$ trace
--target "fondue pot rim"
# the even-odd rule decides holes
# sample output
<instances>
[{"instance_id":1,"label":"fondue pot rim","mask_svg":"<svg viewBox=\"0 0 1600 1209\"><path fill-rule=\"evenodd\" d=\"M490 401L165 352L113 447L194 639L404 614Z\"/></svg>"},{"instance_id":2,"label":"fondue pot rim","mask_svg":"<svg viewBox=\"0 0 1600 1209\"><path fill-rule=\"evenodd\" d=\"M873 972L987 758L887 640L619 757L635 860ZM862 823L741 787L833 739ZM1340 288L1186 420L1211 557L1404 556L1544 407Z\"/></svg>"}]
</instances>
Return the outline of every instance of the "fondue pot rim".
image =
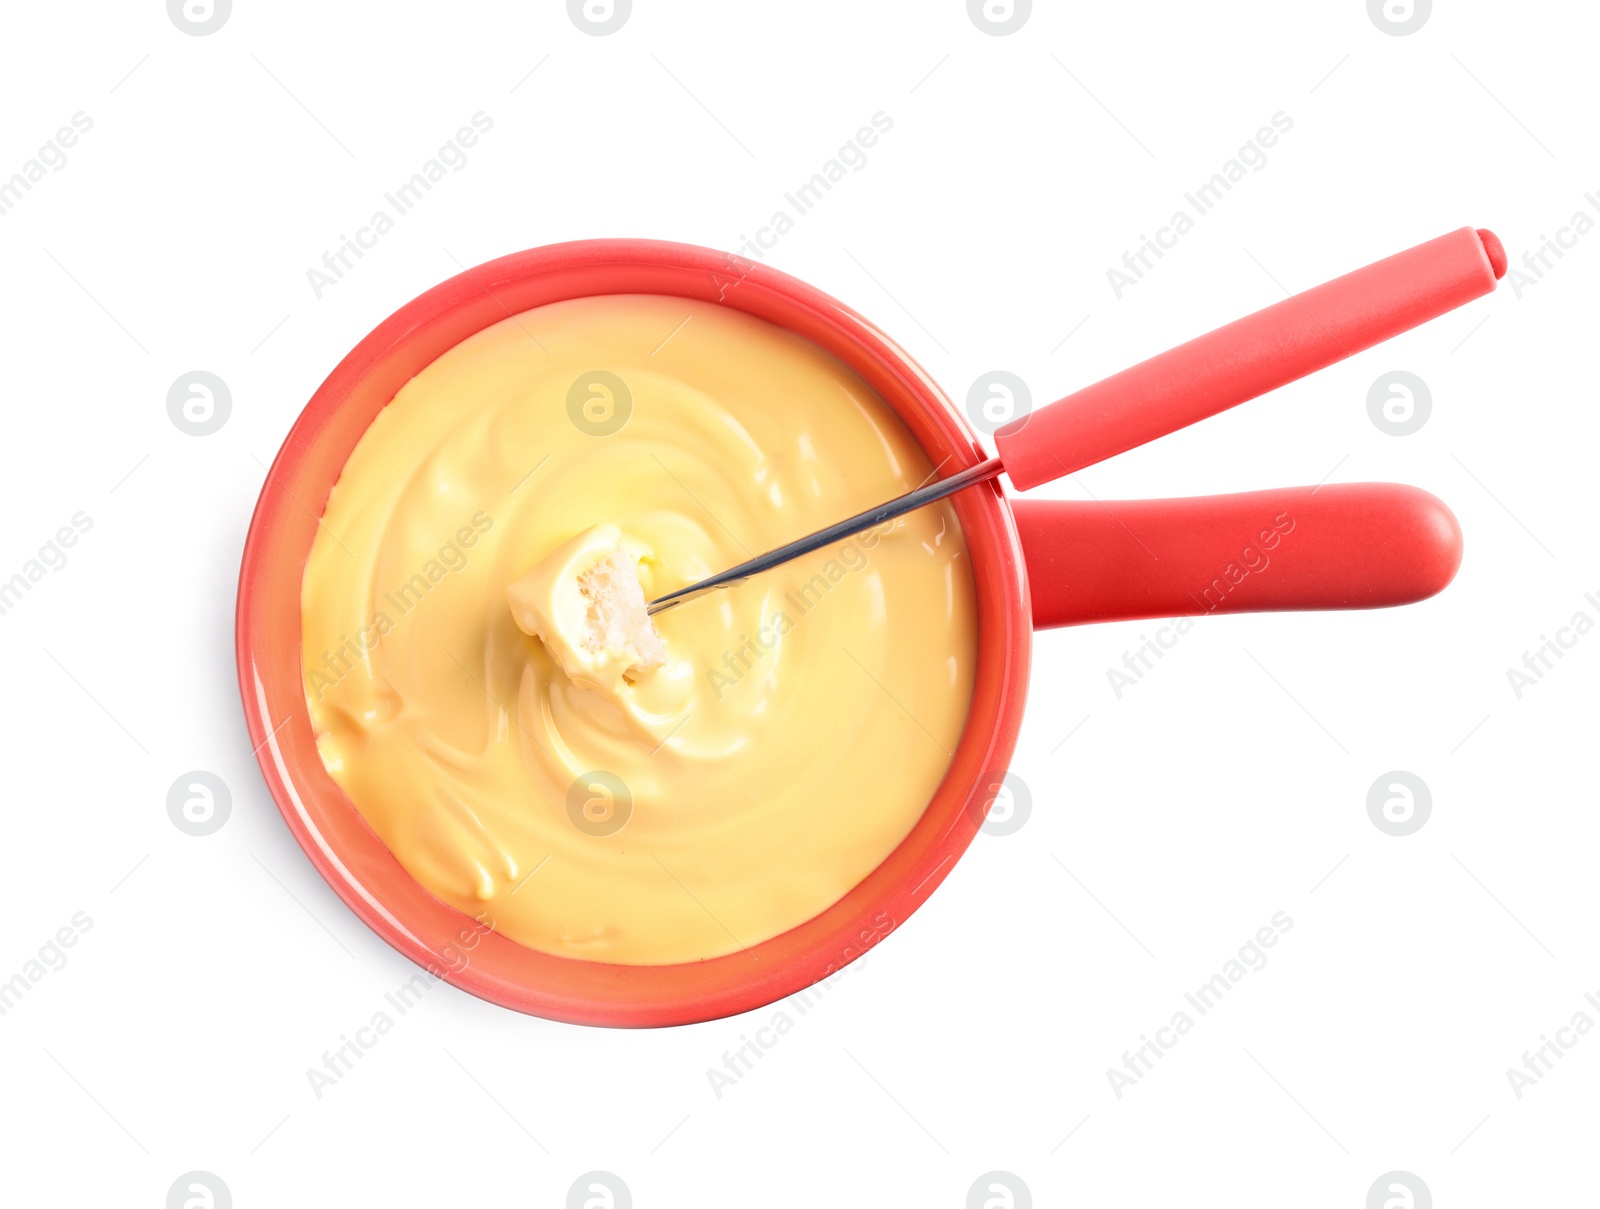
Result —
<instances>
[{"instance_id":1,"label":"fondue pot rim","mask_svg":"<svg viewBox=\"0 0 1600 1209\"><path fill-rule=\"evenodd\" d=\"M721 957L662 967L579 961L525 948L494 929L492 899L476 919L442 903L414 880L361 817L320 762L305 699L300 648L300 589L306 558L331 489L357 440L406 380L473 333L540 304L612 294L660 294L727 306L791 330L834 355L862 377L904 421L942 475L975 464L986 456L959 410L911 357L869 321L819 290L771 267L711 249L651 240L605 239L550 245L495 259L434 286L384 320L340 362L301 412L267 475L245 545L237 600L236 647L242 699L253 747L271 793L294 837L338 896L381 938L436 977L502 1006L556 1020L605 1026L661 1026L713 1019L760 1007L832 977L899 927L945 878L976 833L1014 749L1026 695L1033 631L1025 565L1011 506L993 481L951 498L967 540L978 604L973 702L944 779L910 833L874 871L828 910L784 933ZM903 708L886 693L883 708Z\"/></svg>"}]
</instances>

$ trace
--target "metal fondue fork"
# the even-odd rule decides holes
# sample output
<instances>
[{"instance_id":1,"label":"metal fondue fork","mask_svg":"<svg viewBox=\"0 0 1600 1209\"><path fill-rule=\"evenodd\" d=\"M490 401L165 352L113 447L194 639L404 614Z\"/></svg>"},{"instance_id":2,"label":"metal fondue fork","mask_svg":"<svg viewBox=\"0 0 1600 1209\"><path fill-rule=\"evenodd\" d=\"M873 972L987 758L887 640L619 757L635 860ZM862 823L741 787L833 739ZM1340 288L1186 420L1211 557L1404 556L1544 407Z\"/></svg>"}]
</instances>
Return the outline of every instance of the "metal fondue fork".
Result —
<instances>
[{"instance_id":1,"label":"metal fondue fork","mask_svg":"<svg viewBox=\"0 0 1600 1209\"><path fill-rule=\"evenodd\" d=\"M1008 424L993 435L1000 455L653 600L647 607L652 615L756 574L1006 472L1018 490L1025 490L1121 453L1268 392L1490 293L1508 268L1504 248L1492 232L1466 227L1327 282L1142 362Z\"/></svg>"}]
</instances>

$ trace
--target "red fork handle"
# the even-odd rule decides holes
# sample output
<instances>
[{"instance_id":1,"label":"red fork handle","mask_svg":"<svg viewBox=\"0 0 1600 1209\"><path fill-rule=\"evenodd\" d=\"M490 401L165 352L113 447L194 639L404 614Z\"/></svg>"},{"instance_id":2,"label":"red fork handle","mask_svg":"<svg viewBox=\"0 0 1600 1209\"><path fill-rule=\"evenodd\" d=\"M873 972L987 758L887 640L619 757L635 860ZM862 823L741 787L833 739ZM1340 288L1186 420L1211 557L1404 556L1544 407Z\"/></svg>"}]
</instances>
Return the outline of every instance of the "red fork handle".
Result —
<instances>
[{"instance_id":1,"label":"red fork handle","mask_svg":"<svg viewBox=\"0 0 1600 1209\"><path fill-rule=\"evenodd\" d=\"M1394 484L1370 483L1291 488L1211 497L1101 502L1012 500L1025 555L1035 628L1130 619L1206 615L1210 613L1378 608L1420 601L1442 590L1453 579L1461 559L1462 535L1455 517L1439 499L1417 488Z\"/></svg>"},{"instance_id":2,"label":"red fork handle","mask_svg":"<svg viewBox=\"0 0 1600 1209\"><path fill-rule=\"evenodd\" d=\"M1387 258L1285 300L1118 373L1005 426L994 434L998 451L1014 487L1025 490L1113 456L1256 397L1421 324L1492 291L1506 269L1505 251L1493 233L1466 227Z\"/></svg>"}]
</instances>

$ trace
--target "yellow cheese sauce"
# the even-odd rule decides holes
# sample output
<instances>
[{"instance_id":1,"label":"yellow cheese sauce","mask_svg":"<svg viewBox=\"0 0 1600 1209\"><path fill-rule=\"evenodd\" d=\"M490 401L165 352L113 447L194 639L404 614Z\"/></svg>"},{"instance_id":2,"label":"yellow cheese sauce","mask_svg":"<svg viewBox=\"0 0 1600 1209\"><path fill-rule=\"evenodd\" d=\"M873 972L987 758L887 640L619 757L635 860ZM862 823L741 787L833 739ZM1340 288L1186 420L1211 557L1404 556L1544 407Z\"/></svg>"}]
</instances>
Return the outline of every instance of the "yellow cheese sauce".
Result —
<instances>
[{"instance_id":1,"label":"yellow cheese sauce","mask_svg":"<svg viewBox=\"0 0 1600 1209\"><path fill-rule=\"evenodd\" d=\"M867 876L911 830L943 776L968 712L977 643L969 554L952 510L942 503L654 617L666 651L659 664L627 676L570 678L540 639L518 627L506 589L592 526L613 526L638 556L646 599L682 586L922 484L935 469L892 410L844 364L790 332L714 304L657 296L611 296L553 304L510 317L452 348L401 389L354 448L323 514L302 582L302 656L310 714L326 769L402 865L432 894L527 947L565 957L644 966L692 961L748 948L817 916Z\"/></svg>"}]
</instances>

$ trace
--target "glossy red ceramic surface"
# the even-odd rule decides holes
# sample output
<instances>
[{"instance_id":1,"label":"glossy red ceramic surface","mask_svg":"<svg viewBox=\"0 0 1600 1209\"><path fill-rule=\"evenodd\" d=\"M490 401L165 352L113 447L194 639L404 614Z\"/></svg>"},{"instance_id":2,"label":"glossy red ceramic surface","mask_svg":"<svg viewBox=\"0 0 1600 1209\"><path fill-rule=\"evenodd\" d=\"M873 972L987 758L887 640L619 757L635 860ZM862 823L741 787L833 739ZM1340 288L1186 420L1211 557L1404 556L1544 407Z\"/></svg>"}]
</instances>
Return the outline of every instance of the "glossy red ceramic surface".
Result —
<instances>
[{"instance_id":1,"label":"glossy red ceramic surface","mask_svg":"<svg viewBox=\"0 0 1600 1209\"><path fill-rule=\"evenodd\" d=\"M247 539L239 587L236 640L241 690L251 738L268 785L294 836L333 889L364 922L403 954L454 985L503 1006L558 1020L610 1026L661 1026L716 1018L776 1001L834 973L899 927L945 878L977 830L992 780L1010 761L1026 694L1032 632L1027 580L1012 512L994 482L970 489L952 500L970 547L978 599L978 657L972 709L945 779L915 828L883 864L832 908L797 928L738 953L691 964L648 967L585 962L538 953L481 926L426 892L395 860L322 767L309 720L300 666L300 590L303 571L321 512L349 454L373 418L411 377L463 338L521 311L565 299L619 293L665 294L721 303L792 330L847 362L889 402L944 474L985 456L961 417L929 377L879 329L825 294L769 267L699 247L651 241L607 240L556 245L511 255L469 270L424 293L378 326L331 373L297 420L269 472Z\"/></svg>"}]
</instances>

